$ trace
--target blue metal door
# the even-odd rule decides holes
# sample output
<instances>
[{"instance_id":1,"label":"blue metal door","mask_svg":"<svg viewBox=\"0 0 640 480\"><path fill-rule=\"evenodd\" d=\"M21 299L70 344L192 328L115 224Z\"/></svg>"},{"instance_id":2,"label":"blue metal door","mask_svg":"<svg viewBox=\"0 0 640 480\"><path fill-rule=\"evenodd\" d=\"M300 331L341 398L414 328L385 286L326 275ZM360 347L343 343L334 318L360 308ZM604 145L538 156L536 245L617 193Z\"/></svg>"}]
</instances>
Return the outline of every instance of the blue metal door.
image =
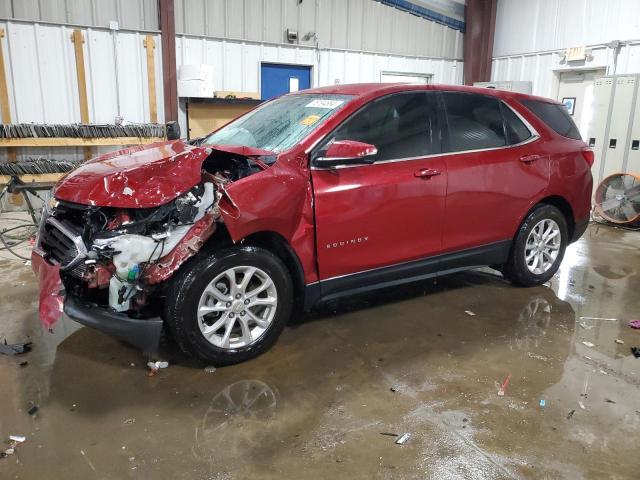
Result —
<instances>
[{"instance_id":1,"label":"blue metal door","mask_svg":"<svg viewBox=\"0 0 640 480\"><path fill-rule=\"evenodd\" d=\"M266 100L287 93L310 88L311 67L307 66L261 63L261 99Z\"/></svg>"}]
</instances>

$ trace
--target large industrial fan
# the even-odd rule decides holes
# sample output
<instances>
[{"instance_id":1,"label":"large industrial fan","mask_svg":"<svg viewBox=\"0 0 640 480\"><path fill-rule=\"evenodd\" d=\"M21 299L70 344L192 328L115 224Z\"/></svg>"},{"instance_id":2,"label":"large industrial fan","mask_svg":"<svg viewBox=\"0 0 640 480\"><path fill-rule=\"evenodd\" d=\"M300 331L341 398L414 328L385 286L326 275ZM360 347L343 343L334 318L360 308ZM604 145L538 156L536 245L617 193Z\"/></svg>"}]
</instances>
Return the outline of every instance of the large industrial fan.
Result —
<instances>
[{"instance_id":1,"label":"large industrial fan","mask_svg":"<svg viewBox=\"0 0 640 480\"><path fill-rule=\"evenodd\" d=\"M596 211L607 221L618 224L629 224L640 222L640 175L636 174L622 173L616 173L607 177L601 182L596 191L595 198Z\"/></svg>"}]
</instances>

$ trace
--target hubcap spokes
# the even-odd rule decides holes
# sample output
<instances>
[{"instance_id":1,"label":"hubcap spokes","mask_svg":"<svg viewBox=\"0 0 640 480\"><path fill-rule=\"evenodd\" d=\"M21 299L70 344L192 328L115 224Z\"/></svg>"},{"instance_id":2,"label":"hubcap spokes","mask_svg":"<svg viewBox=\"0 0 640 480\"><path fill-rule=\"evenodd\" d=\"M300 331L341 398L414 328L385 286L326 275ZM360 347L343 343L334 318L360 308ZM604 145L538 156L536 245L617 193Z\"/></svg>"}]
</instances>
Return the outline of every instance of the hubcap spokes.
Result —
<instances>
[{"instance_id":1,"label":"hubcap spokes","mask_svg":"<svg viewBox=\"0 0 640 480\"><path fill-rule=\"evenodd\" d=\"M226 270L214 278L202 293L198 306L197 314L199 327L203 335L209 342L218 347L228 349L233 349L247 346L258 340L269 327L275 316L277 304L277 293L274 282L263 270L249 266L238 266Z\"/></svg>"},{"instance_id":2,"label":"hubcap spokes","mask_svg":"<svg viewBox=\"0 0 640 480\"><path fill-rule=\"evenodd\" d=\"M559 253L562 239L560 229L557 223L551 219L545 219L536 224L528 236L525 246L525 262L529 271L537 275L547 272L555 263Z\"/></svg>"}]
</instances>

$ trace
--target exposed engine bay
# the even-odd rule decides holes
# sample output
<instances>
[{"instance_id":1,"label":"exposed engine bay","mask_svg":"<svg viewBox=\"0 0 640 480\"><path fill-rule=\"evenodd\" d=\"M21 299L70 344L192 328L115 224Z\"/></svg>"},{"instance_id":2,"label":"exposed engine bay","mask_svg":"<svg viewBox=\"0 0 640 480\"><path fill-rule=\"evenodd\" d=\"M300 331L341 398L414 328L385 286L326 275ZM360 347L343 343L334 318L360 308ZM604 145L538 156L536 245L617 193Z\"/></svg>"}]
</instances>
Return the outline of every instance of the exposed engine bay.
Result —
<instances>
[{"instance_id":1,"label":"exposed engine bay","mask_svg":"<svg viewBox=\"0 0 640 480\"><path fill-rule=\"evenodd\" d=\"M163 283L172 276L184 262L197 253L206 241L213 235L222 219L218 205L225 193L225 185L266 169L276 157L252 157L215 149L206 149L208 154L202 163L200 182L177 197L156 207L142 208L122 208L79 203L57 200L44 209L36 248L48 263L59 266L60 278L65 291L95 305L141 317L152 316L159 302L149 301L162 293ZM122 194L131 195L136 192L126 185Z\"/></svg>"}]
</instances>

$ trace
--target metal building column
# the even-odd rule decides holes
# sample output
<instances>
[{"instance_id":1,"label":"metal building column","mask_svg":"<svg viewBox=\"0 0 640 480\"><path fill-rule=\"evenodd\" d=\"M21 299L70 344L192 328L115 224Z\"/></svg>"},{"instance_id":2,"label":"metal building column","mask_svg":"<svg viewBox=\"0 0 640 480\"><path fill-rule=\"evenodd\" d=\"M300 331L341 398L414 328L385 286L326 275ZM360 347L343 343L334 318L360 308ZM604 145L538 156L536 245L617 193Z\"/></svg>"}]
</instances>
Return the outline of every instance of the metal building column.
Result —
<instances>
[{"instance_id":1,"label":"metal building column","mask_svg":"<svg viewBox=\"0 0 640 480\"><path fill-rule=\"evenodd\" d=\"M164 98L164 106L165 122L178 120L178 102L177 83L176 60L176 49L174 0L159 0L159 9L161 36L162 54L162 63Z\"/></svg>"},{"instance_id":2,"label":"metal building column","mask_svg":"<svg viewBox=\"0 0 640 480\"><path fill-rule=\"evenodd\" d=\"M464 39L464 81L465 85L471 85L475 82L490 81L496 16L497 0L467 0L465 11L465 23L466 29Z\"/></svg>"}]
</instances>

